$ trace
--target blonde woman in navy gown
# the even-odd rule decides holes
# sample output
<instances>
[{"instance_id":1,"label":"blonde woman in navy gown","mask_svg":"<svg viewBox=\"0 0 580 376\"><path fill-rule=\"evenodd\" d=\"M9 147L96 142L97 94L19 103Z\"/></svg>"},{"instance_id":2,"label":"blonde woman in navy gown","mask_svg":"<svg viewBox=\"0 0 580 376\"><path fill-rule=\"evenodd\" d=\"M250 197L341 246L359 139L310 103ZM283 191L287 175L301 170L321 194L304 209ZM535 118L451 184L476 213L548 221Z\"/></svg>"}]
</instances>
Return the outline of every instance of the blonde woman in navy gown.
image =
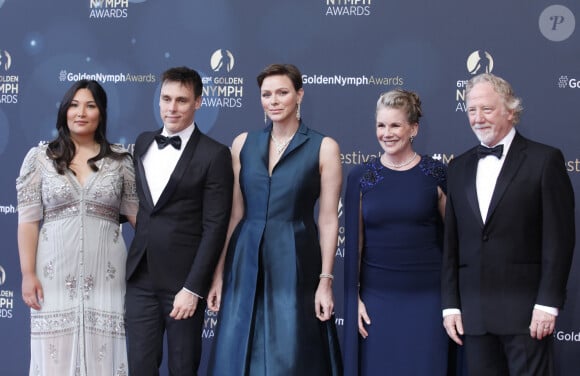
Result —
<instances>
[{"instance_id":1,"label":"blonde woman in navy gown","mask_svg":"<svg viewBox=\"0 0 580 376\"><path fill-rule=\"evenodd\" d=\"M265 68L258 76L262 105L266 116L270 119L265 129L240 134L233 142L232 153L235 180L232 213L228 232L229 246L220 261L208 299L208 307L219 312L214 348L208 368L210 375L223 376L296 375L305 376L342 375L342 366L333 313L334 307L332 277L338 230L338 204L342 180L339 147L334 140L308 128L300 119L300 103L304 95L301 74L294 65L273 64ZM318 202L318 222L314 221L314 206Z\"/></svg>"},{"instance_id":2,"label":"blonde woman in navy gown","mask_svg":"<svg viewBox=\"0 0 580 376\"><path fill-rule=\"evenodd\" d=\"M394 90L380 95L376 110L376 136L384 152L381 156L353 169L349 175L345 200L346 209L345 300L345 370L347 375L382 375L435 376L447 374L448 340L441 324L440 301L440 287L442 224L446 195L446 167L428 156L421 156L413 150L413 141L419 130L419 119L422 115L419 98L415 93L403 90Z\"/></svg>"}]
</instances>

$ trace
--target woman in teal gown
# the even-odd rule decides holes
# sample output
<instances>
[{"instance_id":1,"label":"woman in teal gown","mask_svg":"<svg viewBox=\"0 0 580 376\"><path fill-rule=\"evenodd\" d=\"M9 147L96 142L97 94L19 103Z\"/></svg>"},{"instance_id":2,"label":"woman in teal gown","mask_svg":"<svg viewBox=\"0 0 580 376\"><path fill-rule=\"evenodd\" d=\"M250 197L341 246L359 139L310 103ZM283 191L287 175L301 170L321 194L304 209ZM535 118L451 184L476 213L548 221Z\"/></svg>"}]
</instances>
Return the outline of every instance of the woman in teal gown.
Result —
<instances>
[{"instance_id":1,"label":"woman in teal gown","mask_svg":"<svg viewBox=\"0 0 580 376\"><path fill-rule=\"evenodd\" d=\"M262 105L269 120L266 129L241 134L233 141L232 150L235 179L233 207L228 234L228 243L220 261L208 299L208 307L219 312L214 348L209 362L208 374L219 376L246 375L342 375L342 365L333 314L332 274L338 230L338 204L342 180L339 147L334 140L308 128L300 119L300 102L303 97L301 74L295 66L276 64L266 67L258 76ZM314 210L318 200L318 221L314 221Z\"/></svg>"}]
</instances>

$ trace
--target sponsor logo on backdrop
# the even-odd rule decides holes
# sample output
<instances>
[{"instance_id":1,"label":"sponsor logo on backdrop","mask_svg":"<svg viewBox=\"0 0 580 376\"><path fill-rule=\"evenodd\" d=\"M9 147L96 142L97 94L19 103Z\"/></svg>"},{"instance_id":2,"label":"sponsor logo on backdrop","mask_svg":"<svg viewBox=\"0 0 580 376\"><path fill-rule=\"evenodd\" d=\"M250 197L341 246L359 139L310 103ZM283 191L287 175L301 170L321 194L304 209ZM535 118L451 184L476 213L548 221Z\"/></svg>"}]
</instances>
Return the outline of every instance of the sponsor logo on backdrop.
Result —
<instances>
[{"instance_id":1,"label":"sponsor logo on backdrop","mask_svg":"<svg viewBox=\"0 0 580 376\"><path fill-rule=\"evenodd\" d=\"M573 33L575 29L575 17L570 9L562 5L550 5L542 11L539 17L539 27L540 31L545 38L551 41L558 42L568 39Z\"/></svg>"},{"instance_id":2,"label":"sponsor logo on backdrop","mask_svg":"<svg viewBox=\"0 0 580 376\"><path fill-rule=\"evenodd\" d=\"M371 15L372 7L372 0L324 0L324 12L326 16L367 16Z\"/></svg>"},{"instance_id":3,"label":"sponsor logo on backdrop","mask_svg":"<svg viewBox=\"0 0 580 376\"><path fill-rule=\"evenodd\" d=\"M568 88L575 89L580 89L580 78L570 77L567 75L561 75L558 79L557 86L560 88L564 89Z\"/></svg>"},{"instance_id":4,"label":"sponsor logo on backdrop","mask_svg":"<svg viewBox=\"0 0 580 376\"><path fill-rule=\"evenodd\" d=\"M335 254L335 258L336 257L344 258L345 246L345 227L343 226L339 226L338 238L337 243L337 249ZM344 208L343 203L343 201L342 196L339 200L338 215L339 221L341 217L342 217Z\"/></svg>"},{"instance_id":5,"label":"sponsor logo on backdrop","mask_svg":"<svg viewBox=\"0 0 580 376\"><path fill-rule=\"evenodd\" d=\"M128 14L129 0L89 0L89 10L90 8L89 18L102 19L110 19L127 18Z\"/></svg>"},{"instance_id":6,"label":"sponsor logo on backdrop","mask_svg":"<svg viewBox=\"0 0 580 376\"><path fill-rule=\"evenodd\" d=\"M215 335L215 329L218 323L218 318L217 320L218 312L214 312L206 308L205 312L204 323L202 331L202 338L213 338Z\"/></svg>"},{"instance_id":7,"label":"sponsor logo on backdrop","mask_svg":"<svg viewBox=\"0 0 580 376\"><path fill-rule=\"evenodd\" d=\"M468 58L466 64L468 72L472 75L476 75L482 73L491 73L493 69L493 59L489 52L482 50L478 50L471 53Z\"/></svg>"},{"instance_id":8,"label":"sponsor logo on backdrop","mask_svg":"<svg viewBox=\"0 0 580 376\"><path fill-rule=\"evenodd\" d=\"M315 74L308 75L303 73L302 78L303 84L308 85L322 85L339 86L343 87L348 86L404 86L404 78L398 75L394 76L381 76L372 74L368 75L351 76L339 74L335 75Z\"/></svg>"},{"instance_id":9,"label":"sponsor logo on backdrop","mask_svg":"<svg viewBox=\"0 0 580 376\"><path fill-rule=\"evenodd\" d=\"M569 332L565 331L558 331L554 333L554 337L558 340L564 342L580 342L580 332L570 331Z\"/></svg>"},{"instance_id":10,"label":"sponsor logo on backdrop","mask_svg":"<svg viewBox=\"0 0 580 376\"><path fill-rule=\"evenodd\" d=\"M469 55L466 62L466 66L468 74L473 75L484 73L492 73L494 66L494 60L492 56L488 51L482 50L476 50ZM465 87L468 81L469 80L457 80L456 84L455 101L456 99L455 112L466 112L465 97Z\"/></svg>"},{"instance_id":11,"label":"sponsor logo on backdrop","mask_svg":"<svg viewBox=\"0 0 580 376\"><path fill-rule=\"evenodd\" d=\"M15 214L17 211L15 206L11 205L0 205L0 214L8 215L9 214Z\"/></svg>"},{"instance_id":12,"label":"sponsor logo on backdrop","mask_svg":"<svg viewBox=\"0 0 580 376\"><path fill-rule=\"evenodd\" d=\"M450 154L450 155L442 153L436 153L430 156L435 160L439 161L445 164L447 164L454 158L454 154Z\"/></svg>"},{"instance_id":13,"label":"sponsor logo on backdrop","mask_svg":"<svg viewBox=\"0 0 580 376\"><path fill-rule=\"evenodd\" d=\"M210 60L211 67L214 72L226 71L229 72L233 69L234 65L234 57L232 53L228 50L224 49L219 49L214 52L211 57Z\"/></svg>"},{"instance_id":14,"label":"sponsor logo on backdrop","mask_svg":"<svg viewBox=\"0 0 580 376\"><path fill-rule=\"evenodd\" d=\"M218 49L211 54L210 61L210 68L217 74L214 76L206 76L202 77L203 89L202 106L206 107L231 108L241 108L243 105L244 77L230 75L234 69L235 61L233 54L228 49Z\"/></svg>"},{"instance_id":15,"label":"sponsor logo on backdrop","mask_svg":"<svg viewBox=\"0 0 580 376\"><path fill-rule=\"evenodd\" d=\"M567 88L569 84L570 81L567 75L563 75L559 77L558 82L558 87L561 88ZM576 82L574 82L574 86L576 86Z\"/></svg>"},{"instance_id":16,"label":"sponsor logo on backdrop","mask_svg":"<svg viewBox=\"0 0 580 376\"><path fill-rule=\"evenodd\" d=\"M5 71L9 70L11 66L12 60L11 56L9 52L5 50L0 50L0 64L1 68Z\"/></svg>"},{"instance_id":17,"label":"sponsor logo on backdrop","mask_svg":"<svg viewBox=\"0 0 580 376\"><path fill-rule=\"evenodd\" d=\"M75 72L71 72L63 69L59 73L59 80L62 82L74 82L83 79L94 80L103 83L143 83L150 84L157 82L157 78L153 73L143 74L137 74L128 72L126 73L97 73Z\"/></svg>"},{"instance_id":18,"label":"sponsor logo on backdrop","mask_svg":"<svg viewBox=\"0 0 580 376\"><path fill-rule=\"evenodd\" d=\"M0 73L7 72L4 74L0 74L0 104L14 104L18 103L19 85L19 75L13 75L8 73L11 69L13 62L12 57L9 51L0 49Z\"/></svg>"},{"instance_id":19,"label":"sponsor logo on backdrop","mask_svg":"<svg viewBox=\"0 0 580 376\"><path fill-rule=\"evenodd\" d=\"M572 172L576 173L580 172L580 158L576 158L575 160L570 160L566 162L566 167L568 172Z\"/></svg>"},{"instance_id":20,"label":"sponsor logo on backdrop","mask_svg":"<svg viewBox=\"0 0 580 376\"><path fill-rule=\"evenodd\" d=\"M13 316L13 302L14 292L11 290L6 290L1 287L5 284L7 277L6 273L4 268L0 264L0 319L11 319Z\"/></svg>"}]
</instances>

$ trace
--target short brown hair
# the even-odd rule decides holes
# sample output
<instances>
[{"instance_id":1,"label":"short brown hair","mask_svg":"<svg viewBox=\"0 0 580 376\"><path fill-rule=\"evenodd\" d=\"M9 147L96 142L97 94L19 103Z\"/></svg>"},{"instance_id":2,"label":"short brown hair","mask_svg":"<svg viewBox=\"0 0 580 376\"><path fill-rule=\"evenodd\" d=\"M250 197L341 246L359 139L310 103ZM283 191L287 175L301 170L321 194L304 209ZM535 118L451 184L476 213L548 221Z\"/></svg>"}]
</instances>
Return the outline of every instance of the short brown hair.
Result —
<instances>
[{"instance_id":1,"label":"short brown hair","mask_svg":"<svg viewBox=\"0 0 580 376\"><path fill-rule=\"evenodd\" d=\"M262 70L257 77L257 82L259 87L261 87L263 82L266 77L277 75L282 75L286 76L291 80L296 91L302 88L302 75L298 68L294 65L290 64L271 64Z\"/></svg>"}]
</instances>

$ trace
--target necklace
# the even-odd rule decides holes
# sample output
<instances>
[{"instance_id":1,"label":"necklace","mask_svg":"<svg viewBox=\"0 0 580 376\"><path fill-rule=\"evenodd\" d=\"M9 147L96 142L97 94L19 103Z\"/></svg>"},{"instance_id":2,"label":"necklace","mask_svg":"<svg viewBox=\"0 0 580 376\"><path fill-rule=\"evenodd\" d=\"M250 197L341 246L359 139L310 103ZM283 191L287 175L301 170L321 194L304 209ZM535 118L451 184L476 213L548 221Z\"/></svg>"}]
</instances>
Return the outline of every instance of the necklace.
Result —
<instances>
[{"instance_id":1,"label":"necklace","mask_svg":"<svg viewBox=\"0 0 580 376\"><path fill-rule=\"evenodd\" d=\"M274 136L272 132L271 134L271 138L274 143L275 148L278 155L282 154L282 153L286 148L289 144L293 137L293 135L284 142L279 142Z\"/></svg>"},{"instance_id":2,"label":"necklace","mask_svg":"<svg viewBox=\"0 0 580 376\"><path fill-rule=\"evenodd\" d=\"M394 164L390 163L385 160L383 161L387 167L398 169L405 166L409 165L417 156L417 155L416 151L411 158L399 164Z\"/></svg>"}]
</instances>

